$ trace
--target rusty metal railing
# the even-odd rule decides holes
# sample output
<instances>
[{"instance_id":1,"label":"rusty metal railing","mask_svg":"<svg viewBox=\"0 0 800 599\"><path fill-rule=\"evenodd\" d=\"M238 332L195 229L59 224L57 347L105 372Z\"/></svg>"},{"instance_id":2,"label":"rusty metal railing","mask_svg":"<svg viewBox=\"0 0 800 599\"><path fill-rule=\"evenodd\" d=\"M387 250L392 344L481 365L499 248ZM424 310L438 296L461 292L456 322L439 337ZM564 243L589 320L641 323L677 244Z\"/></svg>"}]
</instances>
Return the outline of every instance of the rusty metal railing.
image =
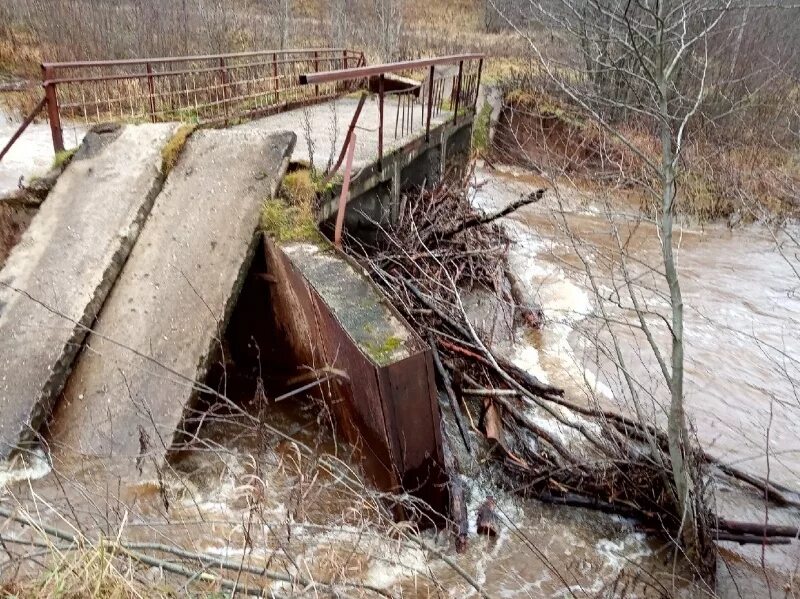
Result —
<instances>
[{"instance_id":1,"label":"rusty metal railing","mask_svg":"<svg viewBox=\"0 0 800 599\"><path fill-rule=\"evenodd\" d=\"M384 148L386 102L396 102L394 118L394 139L407 137L424 128L427 142L430 138L432 120L442 116L456 124L461 112L474 112L476 107L484 54L463 54L449 56L335 70L310 72L300 75L299 82L303 85L345 84L368 88L378 95L379 122L378 127L378 167L382 168ZM344 141L342 155L349 144L355 123L352 123ZM359 108L354 120L358 118Z\"/></svg>"},{"instance_id":2,"label":"rusty metal railing","mask_svg":"<svg viewBox=\"0 0 800 599\"><path fill-rule=\"evenodd\" d=\"M44 97L34 114L30 115L0 154L0 160L38 112L45 108L56 153L64 149L63 127L68 123L84 127L100 122L136 122L185 121L199 124L221 122L228 123L245 118L264 115L302 105L325 100L347 91L345 83L320 83L311 88L297 83L300 73L343 70L366 65L363 52L341 48L275 50L180 57L49 63L41 64Z\"/></svg>"}]
</instances>

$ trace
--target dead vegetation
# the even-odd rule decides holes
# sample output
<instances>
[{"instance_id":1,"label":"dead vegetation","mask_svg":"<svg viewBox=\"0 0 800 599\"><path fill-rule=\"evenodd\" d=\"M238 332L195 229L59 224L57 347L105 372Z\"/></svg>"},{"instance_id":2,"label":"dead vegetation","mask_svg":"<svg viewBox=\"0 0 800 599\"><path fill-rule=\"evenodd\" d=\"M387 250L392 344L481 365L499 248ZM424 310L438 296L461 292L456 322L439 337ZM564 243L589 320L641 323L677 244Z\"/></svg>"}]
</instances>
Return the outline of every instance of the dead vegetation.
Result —
<instances>
[{"instance_id":1,"label":"dead vegetation","mask_svg":"<svg viewBox=\"0 0 800 599\"><path fill-rule=\"evenodd\" d=\"M465 180L454 186L442 185L403 198L396 227L382 231L374 246L350 238L348 247L412 325L431 344L440 385L456 427L447 442L446 456L451 468L451 500L457 547L464 545L464 500L458 479L459 461L489 459L487 465L496 481L512 493L550 503L583 507L636 518L644 527L673 540L679 537L682 518L671 473L671 465L666 434L648 422L573 401L560 390L521 370L494 349L490 331L477 329L465 299L477 292L493 294L495 307L510 306L511 321L528 328L542 326L539 308L521 293L507 264L508 238L493 221L537 200L543 191L526 196L497 214L481 215L470 208ZM696 485L697 543L704 551L693 565L700 577L713 582L716 564L715 539L757 542L779 531L754 524L747 529L717 519L706 484L714 472L741 480L768 494L771 500L783 504L796 504L795 493L722 464L701 451L689 448L686 459Z\"/></svg>"},{"instance_id":2,"label":"dead vegetation","mask_svg":"<svg viewBox=\"0 0 800 599\"><path fill-rule=\"evenodd\" d=\"M494 145L485 152L490 161L518 166L551 179L563 179L586 189L613 189L638 196L641 210L651 216L657 214L657 204L646 192L655 183L642 158L606 131L575 105L555 92L541 91L548 88L546 80L512 76L503 83L504 103ZM790 150L768 140L751 140L749 144L743 145L700 132L689 139L681 159L682 167L678 182L677 211L684 216L699 222L721 219L739 223L762 219L765 213L778 222L800 216L800 169ZM659 148L656 139L644 128L638 128L634 119L619 127L623 134L651 159L657 159Z\"/></svg>"}]
</instances>

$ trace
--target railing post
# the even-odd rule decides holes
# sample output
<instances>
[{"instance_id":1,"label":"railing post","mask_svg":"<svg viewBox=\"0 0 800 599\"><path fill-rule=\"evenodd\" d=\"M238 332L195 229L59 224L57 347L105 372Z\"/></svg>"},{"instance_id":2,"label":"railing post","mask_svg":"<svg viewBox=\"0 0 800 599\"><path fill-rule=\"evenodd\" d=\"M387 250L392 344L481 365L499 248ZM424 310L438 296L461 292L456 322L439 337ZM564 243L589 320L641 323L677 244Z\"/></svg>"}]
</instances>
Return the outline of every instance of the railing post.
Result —
<instances>
[{"instance_id":1,"label":"railing post","mask_svg":"<svg viewBox=\"0 0 800 599\"><path fill-rule=\"evenodd\" d=\"M147 62L146 65L147 80L148 84L149 97L150 111L151 120L154 124L156 122L156 118L155 111L156 113L155 99L154 82L152 72L152 68L151 63Z\"/></svg>"},{"instance_id":2,"label":"railing post","mask_svg":"<svg viewBox=\"0 0 800 599\"><path fill-rule=\"evenodd\" d=\"M342 58L342 68L347 70L348 66L348 50L344 48ZM342 81L337 84L337 89L340 93L349 89L347 82Z\"/></svg>"},{"instance_id":3,"label":"railing post","mask_svg":"<svg viewBox=\"0 0 800 599\"><path fill-rule=\"evenodd\" d=\"M459 68L455 95L453 124L456 126L457 122L459 103L461 92L462 79L463 67L463 59L459 63Z\"/></svg>"},{"instance_id":4,"label":"railing post","mask_svg":"<svg viewBox=\"0 0 800 599\"><path fill-rule=\"evenodd\" d=\"M434 78L435 70L433 64L429 70L428 100L428 108L426 120L426 143L430 141L430 126L433 107Z\"/></svg>"},{"instance_id":5,"label":"railing post","mask_svg":"<svg viewBox=\"0 0 800 599\"><path fill-rule=\"evenodd\" d=\"M317 52L315 49L314 54L314 71L315 73L319 72L318 50ZM315 83L315 96L319 97L319 85Z\"/></svg>"},{"instance_id":6,"label":"railing post","mask_svg":"<svg viewBox=\"0 0 800 599\"><path fill-rule=\"evenodd\" d=\"M475 95L473 108L477 113L477 104L480 86L483 62L483 58L480 58L479 60L477 77L475 91Z\"/></svg>"},{"instance_id":7,"label":"railing post","mask_svg":"<svg viewBox=\"0 0 800 599\"><path fill-rule=\"evenodd\" d=\"M274 81L275 99L275 103L278 104L279 102L280 96L278 80L278 74L277 53L273 53L273 75Z\"/></svg>"},{"instance_id":8,"label":"railing post","mask_svg":"<svg viewBox=\"0 0 800 599\"><path fill-rule=\"evenodd\" d=\"M224 57L219 57L219 63L221 76L222 86L222 93L223 103L225 118L225 125L228 126L229 109L227 99L228 96L227 91L228 80L227 79L227 71Z\"/></svg>"},{"instance_id":9,"label":"railing post","mask_svg":"<svg viewBox=\"0 0 800 599\"><path fill-rule=\"evenodd\" d=\"M8 152L17 139L20 137L36 116L44 107L47 102L45 97L43 97L32 112L28 115L21 125L11 137L6 144L0 151L0 162L3 158Z\"/></svg>"},{"instance_id":10,"label":"railing post","mask_svg":"<svg viewBox=\"0 0 800 599\"><path fill-rule=\"evenodd\" d=\"M54 77L51 69L42 64L42 76L47 106L48 118L50 126L54 150L56 153L64 150L63 135L60 119L60 113L58 104L56 84L49 81Z\"/></svg>"},{"instance_id":11,"label":"railing post","mask_svg":"<svg viewBox=\"0 0 800 599\"><path fill-rule=\"evenodd\" d=\"M382 170L383 145L384 123L384 74L380 74L379 79L379 117L378 140L378 167L381 172Z\"/></svg>"},{"instance_id":12,"label":"railing post","mask_svg":"<svg viewBox=\"0 0 800 599\"><path fill-rule=\"evenodd\" d=\"M342 249L341 239L350 185L354 150L356 142L356 136L354 132L349 137L346 156L345 169L335 225L334 236L334 243L336 248L340 250Z\"/></svg>"}]
</instances>

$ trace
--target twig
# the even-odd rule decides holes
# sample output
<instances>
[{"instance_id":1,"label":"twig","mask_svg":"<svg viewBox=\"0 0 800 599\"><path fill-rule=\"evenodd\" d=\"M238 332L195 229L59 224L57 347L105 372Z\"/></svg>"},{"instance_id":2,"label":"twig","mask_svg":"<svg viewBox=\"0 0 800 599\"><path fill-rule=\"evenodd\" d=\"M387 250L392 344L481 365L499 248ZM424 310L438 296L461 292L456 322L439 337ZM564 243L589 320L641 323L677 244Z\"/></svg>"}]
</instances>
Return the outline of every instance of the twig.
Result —
<instances>
[{"instance_id":1,"label":"twig","mask_svg":"<svg viewBox=\"0 0 800 599\"><path fill-rule=\"evenodd\" d=\"M473 452L468 431L464 418L453 389L449 375L443 365L436 346L435 340L432 333L429 333L428 338L432 351L434 364L444 386L461 436L467 450L471 455Z\"/></svg>"}]
</instances>

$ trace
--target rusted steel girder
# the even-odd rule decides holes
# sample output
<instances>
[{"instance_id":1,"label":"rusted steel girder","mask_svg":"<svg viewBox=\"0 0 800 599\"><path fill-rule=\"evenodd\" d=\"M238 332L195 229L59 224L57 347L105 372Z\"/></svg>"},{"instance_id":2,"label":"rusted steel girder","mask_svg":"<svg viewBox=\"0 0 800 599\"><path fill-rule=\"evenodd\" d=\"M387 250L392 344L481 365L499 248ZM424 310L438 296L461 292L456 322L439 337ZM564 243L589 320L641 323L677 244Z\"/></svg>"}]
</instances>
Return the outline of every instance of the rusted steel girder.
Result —
<instances>
[{"instance_id":1,"label":"rusted steel girder","mask_svg":"<svg viewBox=\"0 0 800 599\"><path fill-rule=\"evenodd\" d=\"M341 434L359 450L365 472L379 489L390 492L407 492L424 500L431 508L430 516L437 520L439 515L447 513L448 495L444 470L437 394L430 348L419 338L391 305L386 305L409 331L412 350L401 360L381 365L364 353L350 336L331 308L277 243L265 236L266 269L274 282L270 287L269 301L278 333L289 345L288 351L296 364L330 367L348 374L326 383L324 396ZM330 248L324 253L335 252L336 258L351 262L346 256ZM410 516L399 510L396 515L401 518Z\"/></svg>"},{"instance_id":2,"label":"rusted steel girder","mask_svg":"<svg viewBox=\"0 0 800 599\"><path fill-rule=\"evenodd\" d=\"M465 54L398 62L346 69L308 73L300 75L300 84L317 84L352 79L367 78L384 74L420 69L432 66L453 65L457 64L461 61L480 60L485 56L479 53Z\"/></svg>"}]
</instances>

